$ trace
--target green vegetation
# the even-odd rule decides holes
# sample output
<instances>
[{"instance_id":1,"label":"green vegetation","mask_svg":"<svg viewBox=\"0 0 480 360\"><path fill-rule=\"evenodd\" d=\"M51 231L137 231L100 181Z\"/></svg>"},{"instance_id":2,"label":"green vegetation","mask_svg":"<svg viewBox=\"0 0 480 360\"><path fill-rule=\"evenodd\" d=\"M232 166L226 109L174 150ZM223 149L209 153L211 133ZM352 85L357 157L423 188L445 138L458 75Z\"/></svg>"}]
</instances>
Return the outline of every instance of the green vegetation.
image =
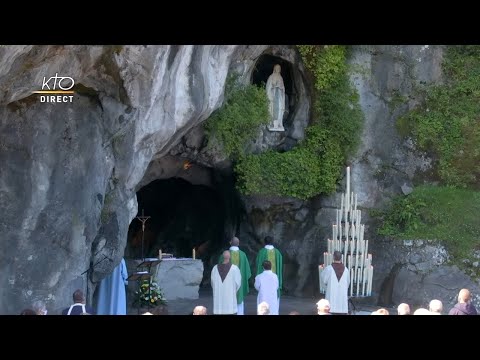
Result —
<instances>
[{"instance_id":1,"label":"green vegetation","mask_svg":"<svg viewBox=\"0 0 480 360\"><path fill-rule=\"evenodd\" d=\"M254 139L262 125L267 125L269 120L268 105L268 100L264 89L253 85L239 86L235 78L230 77L227 82L224 105L211 116L205 124L205 128L210 145L217 144L221 146L226 155L233 159L237 159L244 156L249 142Z\"/></svg>"},{"instance_id":2,"label":"green vegetation","mask_svg":"<svg viewBox=\"0 0 480 360\"><path fill-rule=\"evenodd\" d=\"M300 45L297 47L302 57L303 61L307 69L310 70L315 79L314 86L316 90L320 91L329 89L347 72L347 65L345 61L346 55L346 46L330 45Z\"/></svg>"},{"instance_id":3,"label":"green vegetation","mask_svg":"<svg viewBox=\"0 0 480 360\"><path fill-rule=\"evenodd\" d=\"M288 152L279 152L271 150L258 154L247 154L246 144L255 137L260 126L268 122L268 102L264 90L251 85L242 91L236 90L232 92L227 87L227 100L225 105L207 121L206 128L209 135L209 140L214 139L223 146L225 153L235 160L235 171L237 175L237 188L245 195L255 194L288 196L306 199L322 193L330 193L334 191L347 157L356 150L360 137L363 115L358 104L358 97L350 85L346 61L347 49L343 46L317 46L303 45L298 48L313 80L313 118L310 126L306 128L305 139Z\"/></svg>"},{"instance_id":4,"label":"green vegetation","mask_svg":"<svg viewBox=\"0 0 480 360\"><path fill-rule=\"evenodd\" d=\"M238 175L238 189L245 194L256 194L290 196L302 199L307 199L320 193L332 193L335 189L337 180L341 170L341 166L344 160L338 142L334 140L329 131L317 125L307 128L306 139L292 150L287 152L281 153L270 150L261 154L250 154L236 164L235 171Z\"/></svg>"},{"instance_id":5,"label":"green vegetation","mask_svg":"<svg viewBox=\"0 0 480 360\"><path fill-rule=\"evenodd\" d=\"M479 219L480 209L480 192L451 187L419 186L409 196L400 196L393 200L391 208L386 212L382 214L383 224L377 232L381 235L387 235L399 239L413 239L438 240L445 246L454 259L468 258L473 249L480 249L480 223Z\"/></svg>"},{"instance_id":6,"label":"green vegetation","mask_svg":"<svg viewBox=\"0 0 480 360\"><path fill-rule=\"evenodd\" d=\"M436 171L443 184L459 187L480 188L480 46L472 45L464 46L449 46L446 50L443 65L445 80L444 84L424 88L424 103L416 109L397 120L397 128L400 134L406 136L412 136L418 148L429 153L434 157Z\"/></svg>"}]
</instances>

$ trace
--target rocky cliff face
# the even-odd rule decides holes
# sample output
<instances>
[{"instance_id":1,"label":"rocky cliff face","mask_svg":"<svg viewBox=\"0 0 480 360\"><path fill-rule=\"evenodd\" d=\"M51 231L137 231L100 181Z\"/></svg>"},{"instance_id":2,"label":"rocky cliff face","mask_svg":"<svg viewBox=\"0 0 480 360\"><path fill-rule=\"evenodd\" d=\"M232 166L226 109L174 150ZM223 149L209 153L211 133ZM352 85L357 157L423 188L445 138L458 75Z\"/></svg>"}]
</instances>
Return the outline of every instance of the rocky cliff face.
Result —
<instances>
[{"instance_id":1,"label":"rocky cliff face","mask_svg":"<svg viewBox=\"0 0 480 360\"><path fill-rule=\"evenodd\" d=\"M91 298L96 282L110 272L123 256L129 223L137 212L136 191L164 171L155 168L157 163L170 167L176 160L165 156L187 155L205 166L229 168L224 158L201 149L203 135L199 126L222 103L225 80L229 71L237 71L247 82L259 56L265 52L279 57L293 64L298 100L295 115L283 139L261 133L256 145L259 149L286 143L287 148L303 137L303 131L308 122L309 102L303 67L292 47L263 45L251 46L0 46L0 241L2 248L0 259L0 313L17 313L37 299L45 300L53 313L70 304L72 291L78 288L88 289ZM351 60L353 81L359 92L361 105L366 118L361 147L352 163L352 190L359 193L359 205L365 208L382 206L390 195L408 188L416 172L429 167L428 159L417 153L395 133L394 119L417 103L413 89L426 83L441 80L442 47L408 46L360 46L355 48ZM251 256L259 249L259 241L267 234L274 235L285 254L286 266L285 285L288 292L298 294L314 294L318 283L317 267L333 220L336 195L305 202L289 199L244 198L246 213L238 234ZM73 77L76 85L72 103L42 103L32 92L41 89L43 78L56 75ZM379 273L377 288L395 264L386 264ZM382 256L382 247L373 245L374 263ZM368 217L364 214L367 224L367 237L373 239L373 229L369 229Z\"/></svg>"},{"instance_id":2,"label":"rocky cliff face","mask_svg":"<svg viewBox=\"0 0 480 360\"><path fill-rule=\"evenodd\" d=\"M351 160L351 190L358 194L358 207L363 210L362 221L366 226L365 238L370 240L373 257L373 264L384 256L382 247L376 249L375 232L366 209L383 207L392 195L398 194L412 186L412 180L417 173L428 169L430 163L428 158L414 150L410 143L401 139L396 130L395 119L419 103L415 90L426 84L441 81L441 70L442 48L425 46L355 46L350 59L351 80L358 92L365 119L360 148ZM331 236L331 226L335 219L335 209L341 207L338 194L326 197L319 197L306 202L290 199L275 200L255 197L246 199L249 219L242 228L244 237L248 239L262 239L266 234L273 235L285 255L286 271L285 290L291 294L301 294L318 295L318 264L323 262L322 254L326 250L326 239ZM374 287L376 297L380 296L379 292L384 279L392 272L395 261L374 271L374 281L378 286ZM342 182L338 192L344 191L346 185ZM397 286L404 286L400 279Z\"/></svg>"},{"instance_id":3,"label":"rocky cliff face","mask_svg":"<svg viewBox=\"0 0 480 360\"><path fill-rule=\"evenodd\" d=\"M222 103L225 80L230 66L234 62L258 56L266 46L6 46L0 48L0 161L2 168L0 175L0 228L2 249L0 265L0 286L3 290L0 300L0 313L18 313L37 299L44 299L53 313L70 303L73 290L86 287L86 270L95 266L91 275L94 282L109 273L122 257L129 223L136 214L135 190L154 155L162 156L190 129L204 120ZM76 91L72 103L42 103L32 92L41 89L43 78L56 75L74 78ZM89 286L90 297L93 289Z\"/></svg>"}]
</instances>

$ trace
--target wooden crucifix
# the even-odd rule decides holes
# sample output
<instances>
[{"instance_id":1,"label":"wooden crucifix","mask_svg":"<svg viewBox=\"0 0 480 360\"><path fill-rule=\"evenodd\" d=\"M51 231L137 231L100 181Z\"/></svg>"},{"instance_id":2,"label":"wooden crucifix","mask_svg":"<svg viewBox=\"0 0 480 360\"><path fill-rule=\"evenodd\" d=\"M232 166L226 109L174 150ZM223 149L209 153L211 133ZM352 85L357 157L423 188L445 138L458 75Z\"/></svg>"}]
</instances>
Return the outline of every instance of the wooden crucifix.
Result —
<instances>
[{"instance_id":1,"label":"wooden crucifix","mask_svg":"<svg viewBox=\"0 0 480 360\"><path fill-rule=\"evenodd\" d=\"M141 256L143 261L145 260L144 253L144 238L145 224L148 219L150 219L150 216L145 216L144 213L144 209L142 209L142 215L140 216L138 216L135 218L142 222L142 245Z\"/></svg>"}]
</instances>

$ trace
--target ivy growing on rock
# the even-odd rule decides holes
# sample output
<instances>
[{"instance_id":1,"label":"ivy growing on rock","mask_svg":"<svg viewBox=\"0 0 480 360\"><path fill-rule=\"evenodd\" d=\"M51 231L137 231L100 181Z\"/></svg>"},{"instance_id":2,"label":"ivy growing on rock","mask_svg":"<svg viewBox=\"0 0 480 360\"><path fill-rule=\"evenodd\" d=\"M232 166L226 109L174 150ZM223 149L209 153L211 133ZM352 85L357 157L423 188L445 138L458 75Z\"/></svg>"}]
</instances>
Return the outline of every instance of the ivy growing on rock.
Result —
<instances>
[{"instance_id":1,"label":"ivy growing on rock","mask_svg":"<svg viewBox=\"0 0 480 360\"><path fill-rule=\"evenodd\" d=\"M221 147L226 155L235 160L245 156L249 141L255 138L261 126L268 124L269 119L268 106L268 100L264 89L253 85L240 85L235 77L228 77L225 92L225 100L223 106L219 109L206 121L205 128L209 142L211 146L217 145Z\"/></svg>"},{"instance_id":2,"label":"ivy growing on rock","mask_svg":"<svg viewBox=\"0 0 480 360\"><path fill-rule=\"evenodd\" d=\"M233 96L229 97L224 106L207 123L207 130L209 134L219 140L227 154L235 160L235 172L237 176L237 188L244 194L249 195L253 194L286 196L307 199L323 193L327 194L335 191L336 185L347 157L355 150L359 140L363 115L358 104L358 98L350 83L347 71L346 56L347 52L345 46L321 46L301 45L298 49L313 80L313 94L312 98L313 114L310 124L305 133L305 139L289 151L281 152L271 150L258 154L247 154L246 144L256 136L259 127L268 122L268 100L264 97L259 101L260 95L251 97ZM263 109L266 109L267 120L256 121L253 116L260 113L264 115ZM265 90L249 85L259 91L265 96ZM245 117L250 117L252 121L246 121Z\"/></svg>"},{"instance_id":3,"label":"ivy growing on rock","mask_svg":"<svg viewBox=\"0 0 480 360\"><path fill-rule=\"evenodd\" d=\"M470 45L466 46L450 46L446 48L443 64L443 70L445 77L443 84L426 87L423 91L424 102L417 108L397 120L397 128L402 135L412 137L418 148L430 154L434 159L436 172L443 184L461 187L480 188L480 58L480 46Z\"/></svg>"},{"instance_id":4,"label":"ivy growing on rock","mask_svg":"<svg viewBox=\"0 0 480 360\"><path fill-rule=\"evenodd\" d=\"M441 242L455 259L468 258L472 253L472 249L480 249L480 221L478 221L478 215L480 211L480 193L472 190L449 187L444 187L424 185L415 188L413 192L407 196L399 196L393 199L390 207L386 211L374 214L381 219L381 225L378 229L379 234L393 237L399 239L415 239L436 240Z\"/></svg>"}]
</instances>

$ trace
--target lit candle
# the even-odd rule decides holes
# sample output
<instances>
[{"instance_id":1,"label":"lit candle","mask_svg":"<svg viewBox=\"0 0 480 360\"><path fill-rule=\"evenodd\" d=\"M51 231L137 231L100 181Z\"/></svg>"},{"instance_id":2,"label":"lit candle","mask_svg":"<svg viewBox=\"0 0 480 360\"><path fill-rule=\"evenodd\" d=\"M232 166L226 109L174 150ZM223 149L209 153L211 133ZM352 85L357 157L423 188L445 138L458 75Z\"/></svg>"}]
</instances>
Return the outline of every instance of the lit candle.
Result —
<instances>
[{"instance_id":1,"label":"lit candle","mask_svg":"<svg viewBox=\"0 0 480 360\"><path fill-rule=\"evenodd\" d=\"M321 277L323 269L323 267L321 264L319 267L319 285L320 293L323 293L324 292L323 289Z\"/></svg>"},{"instance_id":2,"label":"lit candle","mask_svg":"<svg viewBox=\"0 0 480 360\"><path fill-rule=\"evenodd\" d=\"M350 188L350 167L347 167L347 172L346 189L346 196L345 207L347 212L349 210L349 206ZM346 219L345 219L346 221L348 220Z\"/></svg>"},{"instance_id":3,"label":"lit candle","mask_svg":"<svg viewBox=\"0 0 480 360\"><path fill-rule=\"evenodd\" d=\"M354 209L356 213L357 210L357 194L355 194L355 202Z\"/></svg>"},{"instance_id":4,"label":"lit candle","mask_svg":"<svg viewBox=\"0 0 480 360\"><path fill-rule=\"evenodd\" d=\"M159 255L158 257L161 261L162 257L162 251L163 250L159 249Z\"/></svg>"},{"instance_id":5,"label":"lit candle","mask_svg":"<svg viewBox=\"0 0 480 360\"><path fill-rule=\"evenodd\" d=\"M192 255L192 258L195 259L195 248L193 248L192 253L193 257Z\"/></svg>"},{"instance_id":6,"label":"lit candle","mask_svg":"<svg viewBox=\"0 0 480 360\"><path fill-rule=\"evenodd\" d=\"M349 210L350 212L350 216L354 215L352 213L354 205L354 194L352 191L351 193L350 206Z\"/></svg>"},{"instance_id":7,"label":"lit candle","mask_svg":"<svg viewBox=\"0 0 480 360\"><path fill-rule=\"evenodd\" d=\"M367 280L369 274L368 273L368 268L364 268L363 273L363 279L362 292L362 296L364 296L366 295L365 290L366 290L365 288Z\"/></svg>"},{"instance_id":8,"label":"lit candle","mask_svg":"<svg viewBox=\"0 0 480 360\"><path fill-rule=\"evenodd\" d=\"M361 258L361 265L360 265L363 270L364 267L364 261L366 256L362 251Z\"/></svg>"},{"instance_id":9,"label":"lit candle","mask_svg":"<svg viewBox=\"0 0 480 360\"><path fill-rule=\"evenodd\" d=\"M352 269L350 269L350 296L353 296L353 285L354 277L353 273L354 275L354 270Z\"/></svg>"},{"instance_id":10,"label":"lit candle","mask_svg":"<svg viewBox=\"0 0 480 360\"><path fill-rule=\"evenodd\" d=\"M356 295L358 296L360 292L360 285L362 273L362 270L359 268L357 268L357 284Z\"/></svg>"},{"instance_id":11,"label":"lit candle","mask_svg":"<svg viewBox=\"0 0 480 360\"><path fill-rule=\"evenodd\" d=\"M343 210L344 204L344 195L342 192L341 197L341 203L340 212L344 211ZM340 213L340 221L342 220L341 215Z\"/></svg>"},{"instance_id":12,"label":"lit candle","mask_svg":"<svg viewBox=\"0 0 480 360\"><path fill-rule=\"evenodd\" d=\"M370 272L368 282L369 280L369 289L368 296L371 296L372 290L373 271L373 266L370 266Z\"/></svg>"}]
</instances>

